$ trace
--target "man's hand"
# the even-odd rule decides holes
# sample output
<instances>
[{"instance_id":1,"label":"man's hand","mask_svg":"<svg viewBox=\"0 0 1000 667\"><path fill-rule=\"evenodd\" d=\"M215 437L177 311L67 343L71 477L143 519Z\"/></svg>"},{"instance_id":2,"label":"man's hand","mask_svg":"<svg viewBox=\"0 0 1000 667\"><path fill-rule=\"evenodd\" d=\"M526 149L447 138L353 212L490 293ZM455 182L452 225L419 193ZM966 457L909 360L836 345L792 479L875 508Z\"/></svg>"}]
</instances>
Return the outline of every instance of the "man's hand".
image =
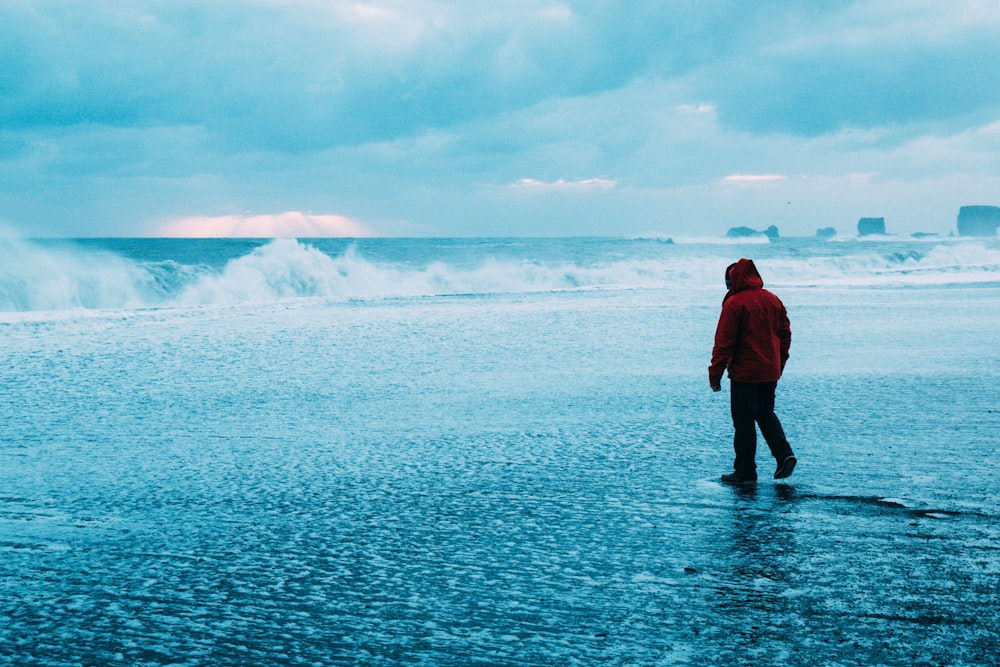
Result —
<instances>
[{"instance_id":1,"label":"man's hand","mask_svg":"<svg viewBox=\"0 0 1000 667\"><path fill-rule=\"evenodd\" d=\"M721 383L711 384L711 389L715 392L720 392L722 388Z\"/></svg>"}]
</instances>

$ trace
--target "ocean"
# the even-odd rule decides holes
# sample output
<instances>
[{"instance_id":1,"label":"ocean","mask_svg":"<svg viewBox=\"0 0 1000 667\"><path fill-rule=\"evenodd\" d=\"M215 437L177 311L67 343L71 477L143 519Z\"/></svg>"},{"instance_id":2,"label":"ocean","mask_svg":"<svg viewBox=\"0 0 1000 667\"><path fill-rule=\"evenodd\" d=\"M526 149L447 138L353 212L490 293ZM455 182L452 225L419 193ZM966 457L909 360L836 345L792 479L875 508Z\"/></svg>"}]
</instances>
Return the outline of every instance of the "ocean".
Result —
<instances>
[{"instance_id":1,"label":"ocean","mask_svg":"<svg viewBox=\"0 0 1000 667\"><path fill-rule=\"evenodd\" d=\"M28 240L0 237L0 330L4 352L0 414L0 664L21 666L526 665L991 665L1000 653L1000 350L1000 240L895 237L738 241L704 238L187 240L183 239ZM761 481L755 488L728 488L718 478L733 465L728 393L711 392L706 371L728 263L749 256L789 311L794 341L775 407L800 462L791 478L774 483L766 446L757 450Z\"/></svg>"}]
</instances>

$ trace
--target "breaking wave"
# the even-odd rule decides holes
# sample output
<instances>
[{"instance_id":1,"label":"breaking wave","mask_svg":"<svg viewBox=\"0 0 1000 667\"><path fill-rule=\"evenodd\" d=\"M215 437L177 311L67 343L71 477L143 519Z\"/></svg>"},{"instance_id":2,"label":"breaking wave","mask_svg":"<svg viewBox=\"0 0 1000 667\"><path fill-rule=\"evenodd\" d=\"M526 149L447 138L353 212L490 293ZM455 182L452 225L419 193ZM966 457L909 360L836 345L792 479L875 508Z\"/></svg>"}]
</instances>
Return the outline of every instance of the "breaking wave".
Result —
<instances>
[{"instance_id":1,"label":"breaking wave","mask_svg":"<svg viewBox=\"0 0 1000 667\"><path fill-rule=\"evenodd\" d=\"M771 284L795 287L827 286L890 287L1000 283L1000 248L971 241L940 243L928 249L893 250L889 247L879 252L866 251L850 254L790 259L774 259L767 263Z\"/></svg>"},{"instance_id":2,"label":"breaking wave","mask_svg":"<svg viewBox=\"0 0 1000 667\"><path fill-rule=\"evenodd\" d=\"M83 309L125 309L263 302L294 298L321 298L331 300L396 298L468 294L523 293L594 289L718 289L722 270L734 257L729 249L706 250L695 246L658 244L652 249L642 241L614 240L614 251L571 260L545 258L545 248L525 242L519 256L495 257L485 250L462 261L430 261L423 263L370 259L353 245L332 254L308 243L285 239L271 241L219 266L168 260L139 261L105 250L69 244L48 244L16 239L0 239L0 311L23 311ZM1000 247L991 241L956 241L918 247L863 249L840 243L842 252L808 246L761 246L755 257L767 284L786 287L835 286L889 286L1000 283ZM396 255L405 255L407 240L399 239ZM559 257L575 256L562 247Z\"/></svg>"},{"instance_id":3,"label":"breaking wave","mask_svg":"<svg viewBox=\"0 0 1000 667\"><path fill-rule=\"evenodd\" d=\"M168 298L169 287L157 278L165 272L140 266L110 252L90 251L84 252L72 247L47 247L27 241L11 238L0 238L0 311L61 310L75 308L130 308L139 307Z\"/></svg>"}]
</instances>

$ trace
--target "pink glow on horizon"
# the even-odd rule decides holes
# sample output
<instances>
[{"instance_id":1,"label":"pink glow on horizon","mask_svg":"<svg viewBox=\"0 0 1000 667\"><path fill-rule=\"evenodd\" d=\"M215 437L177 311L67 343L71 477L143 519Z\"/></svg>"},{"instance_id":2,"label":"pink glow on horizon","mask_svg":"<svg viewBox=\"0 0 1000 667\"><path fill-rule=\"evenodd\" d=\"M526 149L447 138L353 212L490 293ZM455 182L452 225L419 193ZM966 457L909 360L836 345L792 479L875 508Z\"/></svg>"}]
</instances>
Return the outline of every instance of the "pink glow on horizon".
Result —
<instances>
[{"instance_id":1,"label":"pink glow on horizon","mask_svg":"<svg viewBox=\"0 0 1000 667\"><path fill-rule=\"evenodd\" d=\"M200 238L358 238L375 236L373 232L360 223L344 216L334 215L318 215L293 211L278 214L213 216L190 217L171 220L155 230L154 236Z\"/></svg>"}]
</instances>

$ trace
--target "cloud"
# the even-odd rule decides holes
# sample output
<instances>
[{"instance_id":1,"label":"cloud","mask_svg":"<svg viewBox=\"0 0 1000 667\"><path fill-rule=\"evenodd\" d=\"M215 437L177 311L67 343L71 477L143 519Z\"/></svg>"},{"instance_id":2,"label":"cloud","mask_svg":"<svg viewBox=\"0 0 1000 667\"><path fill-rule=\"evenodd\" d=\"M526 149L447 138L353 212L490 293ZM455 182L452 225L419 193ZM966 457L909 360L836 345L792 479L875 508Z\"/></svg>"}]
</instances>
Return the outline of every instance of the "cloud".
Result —
<instances>
[{"instance_id":1,"label":"cloud","mask_svg":"<svg viewBox=\"0 0 1000 667\"><path fill-rule=\"evenodd\" d=\"M583 96L618 88L641 76L676 77L726 57L736 57L757 23L768 18L762 11L735 10L731 2L679 3L638 2L626 12L616 3L606 1L540 4L531 0L496 3L473 3L439 0L323 0L258 0L243 3L179 0L169 3L140 0L126 5L108 0L85 3L12 3L0 9L0 24L6 26L0 73L0 125L7 127L49 127L93 124L120 127L189 126L206 128L230 150L248 147L293 152L397 139L500 115L553 98Z\"/></svg>"},{"instance_id":2,"label":"cloud","mask_svg":"<svg viewBox=\"0 0 1000 667\"><path fill-rule=\"evenodd\" d=\"M258 0L243 3L178 0L167 4L145 0L129 3L96 0L88 2L5 3L0 12L6 36L0 48L0 122L5 128L86 124L139 127L178 125L206 127L228 146L297 151L394 139L493 117L553 98L589 95L619 88L642 76L679 81L693 99L676 99L677 104L713 105L727 125L755 132L792 132L808 135L898 121L937 120L1000 104L1000 87L982 84L984 74L1000 63L1000 10L976 0L958 0L948 4L833 0L811 3L744 3L722 0L693 3L637 2L625 13L617 3L604 1L542 4L529 0L500 3L470 3L439 0Z\"/></svg>"},{"instance_id":3,"label":"cloud","mask_svg":"<svg viewBox=\"0 0 1000 667\"><path fill-rule=\"evenodd\" d=\"M732 174L721 179L726 182L743 183L754 183L780 181L787 180L787 176L779 174Z\"/></svg>"},{"instance_id":4,"label":"cloud","mask_svg":"<svg viewBox=\"0 0 1000 667\"><path fill-rule=\"evenodd\" d=\"M188 217L169 221L158 228L152 236L204 238L273 238L277 237L306 238L335 237L340 238L352 238L369 237L375 235L363 225L346 217L335 215L319 215L291 211L280 214L245 216Z\"/></svg>"},{"instance_id":5,"label":"cloud","mask_svg":"<svg viewBox=\"0 0 1000 667\"><path fill-rule=\"evenodd\" d=\"M595 41L594 26L576 21L571 9L561 4L540 8L529 0L492 5L436 1L266 0L243 3L180 0L166 4L146 0L125 5L107 0L96 0L83 6L65 2L8 4L0 9L5 35L0 72L0 123L6 127L43 127L97 124L116 126L190 125L207 127L229 146L295 151L392 139L498 112L556 94L576 94L619 83L630 74L602 64L598 53L582 57L584 45Z\"/></svg>"},{"instance_id":6,"label":"cloud","mask_svg":"<svg viewBox=\"0 0 1000 667\"><path fill-rule=\"evenodd\" d=\"M716 0L699 3L635 2L626 13L613 1L469 3L443 0L256 0L246 3L183 1L94 2L5 3L0 12L6 35L0 50L0 126L7 129L106 125L120 128L199 127L225 151L260 150L295 153L416 137L428 132L484 125L549 100L590 97L625 87L641 77L674 82L676 96L665 104L715 113L727 126L756 133L787 132L809 136L858 127L956 118L1000 106L1000 86L983 85L984 69L998 73L1000 12L974 0L958 0L943 7L921 2L880 2L752 3Z\"/></svg>"},{"instance_id":7,"label":"cloud","mask_svg":"<svg viewBox=\"0 0 1000 667\"><path fill-rule=\"evenodd\" d=\"M915 2L880 3L873 0L853 3L821 22L808 22L792 10L787 22L770 22L754 47L736 57L713 62L690 77L691 89L717 106L721 123L758 134L782 132L811 137L851 128L912 126L913 132L925 130L928 123L944 123L957 131L994 117L1000 104L1000 88L985 81L1000 76L1000 42L995 38L1000 26L1000 11L975 0L961 0L946 4Z\"/></svg>"},{"instance_id":8,"label":"cloud","mask_svg":"<svg viewBox=\"0 0 1000 667\"><path fill-rule=\"evenodd\" d=\"M569 191L578 190L609 190L615 187L617 183L616 179L592 178L573 180L560 179L550 182L546 182L534 179L525 178L518 181L513 186L519 189L535 192Z\"/></svg>"},{"instance_id":9,"label":"cloud","mask_svg":"<svg viewBox=\"0 0 1000 667\"><path fill-rule=\"evenodd\" d=\"M628 223L646 229L678 200L701 194L746 215L767 215L768 197L803 208L796 189L825 178L837 207L853 206L846 174L871 173L870 198L886 183L902 183L892 192L922 192L928 210L984 199L997 174L1000 56L1000 4L976 1L877 0L634 2L625 10L613 0L513 0L497 3L450 0L134 0L0 2L0 208L5 218L35 234L125 235L150 229L150 220L188 220L185 233L244 233L254 216L197 218L203 211L346 211L387 229L469 234L574 229L620 234ZM356 233L333 224L308 233ZM261 223L260 233L294 233Z\"/></svg>"}]
</instances>

